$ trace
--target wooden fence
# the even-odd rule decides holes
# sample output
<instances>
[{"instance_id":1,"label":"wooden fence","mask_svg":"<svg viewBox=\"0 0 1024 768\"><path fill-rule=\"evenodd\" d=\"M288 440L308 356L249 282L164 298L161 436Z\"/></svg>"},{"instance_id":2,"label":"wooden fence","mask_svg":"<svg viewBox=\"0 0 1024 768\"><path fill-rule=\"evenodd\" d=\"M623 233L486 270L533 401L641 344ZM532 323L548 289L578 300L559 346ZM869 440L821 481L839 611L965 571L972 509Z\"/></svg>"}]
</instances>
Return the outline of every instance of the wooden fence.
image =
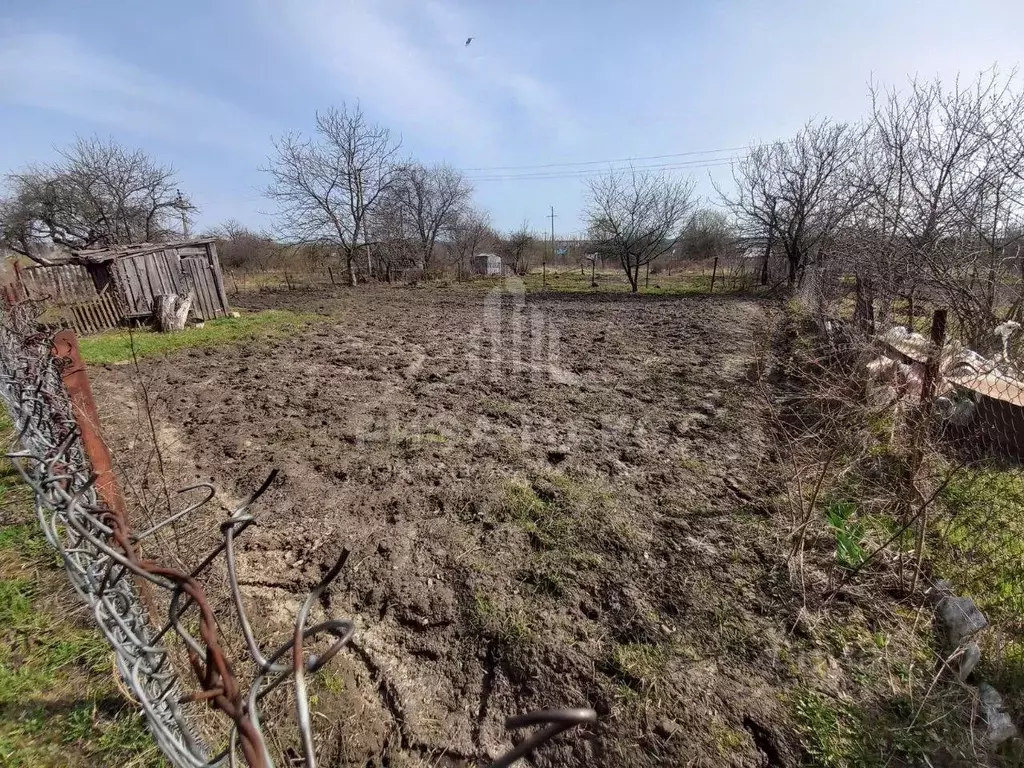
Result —
<instances>
[{"instance_id":1,"label":"wooden fence","mask_svg":"<svg viewBox=\"0 0 1024 768\"><path fill-rule=\"evenodd\" d=\"M85 335L115 328L121 324L123 317L117 303L110 294L106 294L88 299L67 303L54 309L62 315L63 324L73 328L81 335Z\"/></svg>"},{"instance_id":2,"label":"wooden fence","mask_svg":"<svg viewBox=\"0 0 1024 768\"><path fill-rule=\"evenodd\" d=\"M27 297L31 299L55 302L73 301L95 298L97 293L94 283L86 267L73 264L56 266L40 266L18 267L17 276Z\"/></svg>"}]
</instances>

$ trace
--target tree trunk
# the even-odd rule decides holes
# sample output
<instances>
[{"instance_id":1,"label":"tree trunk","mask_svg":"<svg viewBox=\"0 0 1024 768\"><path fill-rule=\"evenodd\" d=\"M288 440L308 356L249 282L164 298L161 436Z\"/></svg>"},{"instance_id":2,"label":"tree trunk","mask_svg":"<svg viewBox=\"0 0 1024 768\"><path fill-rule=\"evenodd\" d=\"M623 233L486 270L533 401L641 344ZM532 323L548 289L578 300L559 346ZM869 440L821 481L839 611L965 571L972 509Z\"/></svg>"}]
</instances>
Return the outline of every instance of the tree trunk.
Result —
<instances>
[{"instance_id":1,"label":"tree trunk","mask_svg":"<svg viewBox=\"0 0 1024 768\"><path fill-rule=\"evenodd\" d=\"M625 270L630 284L632 293L638 293L639 271L639 263L634 267L628 264Z\"/></svg>"},{"instance_id":2,"label":"tree trunk","mask_svg":"<svg viewBox=\"0 0 1024 768\"><path fill-rule=\"evenodd\" d=\"M873 281L869 278L863 278L859 275L855 275L855 299L854 321L858 328L867 335L875 335L874 296Z\"/></svg>"},{"instance_id":3,"label":"tree trunk","mask_svg":"<svg viewBox=\"0 0 1024 768\"><path fill-rule=\"evenodd\" d=\"M175 294L163 294L155 296L153 316L155 329L160 332L170 332L179 331L184 328L192 303L192 296L183 297Z\"/></svg>"},{"instance_id":4,"label":"tree trunk","mask_svg":"<svg viewBox=\"0 0 1024 768\"><path fill-rule=\"evenodd\" d=\"M765 286L768 284L769 276L770 256L774 243L774 231L772 228L769 233L761 267L760 280L760 285Z\"/></svg>"},{"instance_id":5,"label":"tree trunk","mask_svg":"<svg viewBox=\"0 0 1024 768\"><path fill-rule=\"evenodd\" d=\"M355 287L357 286L357 280L353 255L350 253L346 255L347 261L347 267L349 275L350 286Z\"/></svg>"},{"instance_id":6,"label":"tree trunk","mask_svg":"<svg viewBox=\"0 0 1024 768\"><path fill-rule=\"evenodd\" d=\"M791 288L797 283L799 262L799 255L795 256L791 254L788 257L788 266L787 285Z\"/></svg>"}]
</instances>

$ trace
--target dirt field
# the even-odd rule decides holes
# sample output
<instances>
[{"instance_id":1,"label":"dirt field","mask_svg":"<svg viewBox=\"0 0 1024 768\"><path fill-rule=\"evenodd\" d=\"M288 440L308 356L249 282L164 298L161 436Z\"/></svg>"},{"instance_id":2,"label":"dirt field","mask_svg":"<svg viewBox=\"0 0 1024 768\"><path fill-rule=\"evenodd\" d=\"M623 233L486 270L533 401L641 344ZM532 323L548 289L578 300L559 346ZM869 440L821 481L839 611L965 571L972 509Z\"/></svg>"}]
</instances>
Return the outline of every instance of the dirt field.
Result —
<instances>
[{"instance_id":1,"label":"dirt field","mask_svg":"<svg viewBox=\"0 0 1024 768\"><path fill-rule=\"evenodd\" d=\"M301 598L347 546L353 558L322 606L337 617L354 616L359 628L353 649L335 660L317 695L318 732L330 758L344 765L465 765L500 754L511 742L503 718L539 707L592 706L601 714L597 726L561 737L536 755L538 765L692 765L789 766L800 758L784 695L795 666L785 660L798 610L779 545L783 525L756 499L770 448L753 383L754 339L767 325L771 308L746 299L529 295L498 291L384 287L327 293L284 292L249 296L250 308L291 308L328 315L324 320L289 338L177 354L140 363L169 482L178 485L210 478L223 489L222 504L244 497L276 466L282 476L254 510L260 525L243 536L240 577L263 634L283 638ZM145 506L158 497L135 369L124 364L92 370L106 426L134 500Z\"/></svg>"}]
</instances>

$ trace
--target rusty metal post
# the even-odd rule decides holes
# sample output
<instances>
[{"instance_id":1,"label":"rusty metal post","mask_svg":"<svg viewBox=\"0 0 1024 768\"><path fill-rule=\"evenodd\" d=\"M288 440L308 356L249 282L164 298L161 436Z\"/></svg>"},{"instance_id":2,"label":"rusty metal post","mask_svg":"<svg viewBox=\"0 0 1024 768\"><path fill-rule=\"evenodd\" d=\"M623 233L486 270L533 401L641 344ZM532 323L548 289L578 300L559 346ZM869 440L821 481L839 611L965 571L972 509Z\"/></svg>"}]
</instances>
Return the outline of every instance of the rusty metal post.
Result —
<instances>
[{"instance_id":1,"label":"rusty metal post","mask_svg":"<svg viewBox=\"0 0 1024 768\"><path fill-rule=\"evenodd\" d=\"M57 333L53 340L53 354L59 361L61 376L69 398L80 433L84 450L97 479L95 485L99 496L123 526L127 525L125 502L113 472L111 455L100 433L98 414L84 362L81 356L76 336L73 330L67 328Z\"/></svg>"}]
</instances>

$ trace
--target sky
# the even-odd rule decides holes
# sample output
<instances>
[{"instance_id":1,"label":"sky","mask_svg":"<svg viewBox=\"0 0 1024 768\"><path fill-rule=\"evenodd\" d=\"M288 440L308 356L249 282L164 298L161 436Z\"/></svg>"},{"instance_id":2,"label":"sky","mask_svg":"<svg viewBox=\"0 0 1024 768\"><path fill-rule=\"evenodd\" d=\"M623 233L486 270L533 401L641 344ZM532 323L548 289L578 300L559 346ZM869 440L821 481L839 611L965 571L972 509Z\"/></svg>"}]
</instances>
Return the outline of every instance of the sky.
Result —
<instances>
[{"instance_id":1,"label":"sky","mask_svg":"<svg viewBox=\"0 0 1024 768\"><path fill-rule=\"evenodd\" d=\"M715 199L714 180L727 185L730 161L753 143L787 137L810 119L857 120L867 110L869 81L902 88L910 75L969 78L994 64L1008 72L1020 63L1024 5L1017 0L704 0L278 0L89 0L4 0L0 7L0 174L51 159L77 135L111 137L176 168L180 185L200 208L196 223L201 230L232 218L258 230L273 228L273 205L262 196L272 137L287 131L310 132L317 109L358 102L366 115L402 137L402 153L425 163L446 162L473 180L476 201L503 231L527 222L533 230L549 232L552 205L556 237L582 231L587 178L627 163L694 178L699 194Z\"/></svg>"}]
</instances>

